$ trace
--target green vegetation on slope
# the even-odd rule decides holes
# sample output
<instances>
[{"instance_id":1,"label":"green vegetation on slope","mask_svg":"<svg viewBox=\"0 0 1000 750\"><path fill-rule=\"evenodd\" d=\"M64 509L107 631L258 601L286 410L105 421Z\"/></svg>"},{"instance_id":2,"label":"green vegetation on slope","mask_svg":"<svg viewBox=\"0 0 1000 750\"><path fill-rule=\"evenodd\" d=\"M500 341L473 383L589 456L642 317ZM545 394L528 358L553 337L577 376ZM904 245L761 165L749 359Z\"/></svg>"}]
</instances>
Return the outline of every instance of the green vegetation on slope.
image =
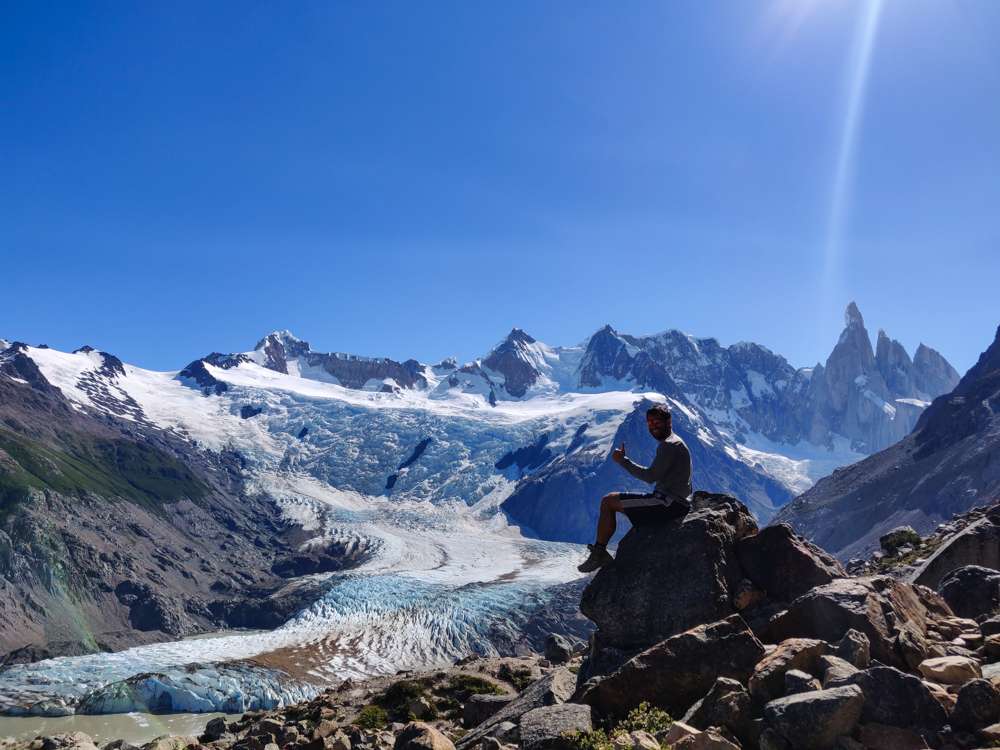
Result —
<instances>
[{"instance_id":1,"label":"green vegetation on slope","mask_svg":"<svg viewBox=\"0 0 1000 750\"><path fill-rule=\"evenodd\" d=\"M163 504L185 498L198 499L208 492L205 485L178 461L154 446L123 439L104 438L77 433L60 435L66 446L66 450L57 450L37 440L0 429L0 516L6 515L25 498L28 488L50 489L69 496L92 492L105 498L120 497L161 514Z\"/></svg>"}]
</instances>

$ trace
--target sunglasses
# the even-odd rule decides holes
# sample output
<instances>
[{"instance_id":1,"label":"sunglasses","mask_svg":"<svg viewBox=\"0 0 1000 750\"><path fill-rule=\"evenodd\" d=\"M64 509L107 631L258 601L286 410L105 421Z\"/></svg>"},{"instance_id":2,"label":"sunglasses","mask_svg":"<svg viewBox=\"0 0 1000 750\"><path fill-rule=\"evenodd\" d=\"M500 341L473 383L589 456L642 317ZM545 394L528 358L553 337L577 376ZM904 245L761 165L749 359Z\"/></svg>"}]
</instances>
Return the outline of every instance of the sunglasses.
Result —
<instances>
[{"instance_id":1,"label":"sunglasses","mask_svg":"<svg viewBox=\"0 0 1000 750\"><path fill-rule=\"evenodd\" d=\"M663 425L664 421L659 419L656 419L652 420L647 420L646 422L647 426L656 426Z\"/></svg>"}]
</instances>

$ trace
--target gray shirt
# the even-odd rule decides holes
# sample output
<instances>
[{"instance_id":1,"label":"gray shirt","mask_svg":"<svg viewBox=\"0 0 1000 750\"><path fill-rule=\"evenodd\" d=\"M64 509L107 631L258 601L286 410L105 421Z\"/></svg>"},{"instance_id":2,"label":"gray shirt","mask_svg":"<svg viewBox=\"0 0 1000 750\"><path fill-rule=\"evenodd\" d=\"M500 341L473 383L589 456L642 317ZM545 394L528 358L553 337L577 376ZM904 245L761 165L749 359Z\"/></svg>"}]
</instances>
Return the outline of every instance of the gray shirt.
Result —
<instances>
[{"instance_id":1,"label":"gray shirt","mask_svg":"<svg viewBox=\"0 0 1000 750\"><path fill-rule=\"evenodd\" d=\"M652 463L648 468L637 465L625 456L620 465L633 476L642 481L649 483L655 483L653 492L665 495L668 502L675 500L690 504L690 497L693 491L692 478L692 462L689 450L683 440L673 432L659 444Z\"/></svg>"}]
</instances>

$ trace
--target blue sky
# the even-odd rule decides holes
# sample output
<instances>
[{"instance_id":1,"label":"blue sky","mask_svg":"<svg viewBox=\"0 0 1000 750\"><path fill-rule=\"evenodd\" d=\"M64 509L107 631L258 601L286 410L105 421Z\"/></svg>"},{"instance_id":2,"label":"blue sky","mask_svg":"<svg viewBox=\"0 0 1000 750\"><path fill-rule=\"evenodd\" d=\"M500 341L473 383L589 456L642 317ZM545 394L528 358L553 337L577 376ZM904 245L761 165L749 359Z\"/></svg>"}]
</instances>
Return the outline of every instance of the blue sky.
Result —
<instances>
[{"instance_id":1,"label":"blue sky","mask_svg":"<svg viewBox=\"0 0 1000 750\"><path fill-rule=\"evenodd\" d=\"M963 373L992 340L1000 315L1000 2L836 0L661 2L171 3L4 3L0 12L0 336L69 350L87 343L145 368L177 369L212 350L244 351L271 330L288 328L318 349L430 361L479 357L516 325L550 344L573 344L606 323L635 335L677 327L693 335L762 342L800 367L825 359L839 335L846 302L856 300L873 335L881 326L912 353L920 340L940 351Z\"/></svg>"}]
</instances>

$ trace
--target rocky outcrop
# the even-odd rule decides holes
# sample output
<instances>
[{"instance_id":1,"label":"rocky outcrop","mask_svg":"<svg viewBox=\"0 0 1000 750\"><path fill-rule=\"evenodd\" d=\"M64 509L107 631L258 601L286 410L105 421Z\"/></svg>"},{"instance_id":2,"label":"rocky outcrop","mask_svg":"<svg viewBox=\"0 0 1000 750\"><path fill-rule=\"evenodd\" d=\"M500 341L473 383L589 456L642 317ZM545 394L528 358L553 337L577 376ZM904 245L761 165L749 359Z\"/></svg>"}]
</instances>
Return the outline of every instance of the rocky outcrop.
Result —
<instances>
[{"instance_id":1,"label":"rocky outcrop","mask_svg":"<svg viewBox=\"0 0 1000 750\"><path fill-rule=\"evenodd\" d=\"M823 585L837 578L844 578L848 575L836 560L818 547L797 536L788 524L779 524L765 528L759 533L741 538L736 546L737 558L747 578L755 582L774 602L790 602L817 586Z\"/></svg>"},{"instance_id":2,"label":"rocky outcrop","mask_svg":"<svg viewBox=\"0 0 1000 750\"><path fill-rule=\"evenodd\" d=\"M822 480L779 513L774 521L788 523L799 533L843 561L862 556L878 548L878 539L896 526L908 525L924 536L970 508L992 504L1000 495L1000 328L995 339L951 393L938 397L921 415L912 433L891 447ZM940 580L928 577L923 580L935 586ZM967 558L963 564L984 564ZM941 567L952 569L949 562Z\"/></svg>"},{"instance_id":3,"label":"rocky outcrop","mask_svg":"<svg viewBox=\"0 0 1000 750\"><path fill-rule=\"evenodd\" d=\"M741 503L724 495L703 499L704 506L667 528L656 525L633 529L620 544L615 561L602 568L583 593L580 608L599 628L594 640L597 649L611 647L623 650L642 648L702 623L717 621L735 612L731 599L732 593L744 576L735 553L737 541L757 531L756 523Z\"/></svg>"},{"instance_id":4,"label":"rocky outcrop","mask_svg":"<svg viewBox=\"0 0 1000 750\"><path fill-rule=\"evenodd\" d=\"M635 656L608 676L591 678L581 686L575 699L594 707L603 714L610 713L624 715L644 701L663 708L676 715L682 715L695 701L704 696L721 676L744 683L748 681L755 665L765 654L765 649L737 614L726 619L707 625L702 625L667 639Z\"/></svg>"}]
</instances>

